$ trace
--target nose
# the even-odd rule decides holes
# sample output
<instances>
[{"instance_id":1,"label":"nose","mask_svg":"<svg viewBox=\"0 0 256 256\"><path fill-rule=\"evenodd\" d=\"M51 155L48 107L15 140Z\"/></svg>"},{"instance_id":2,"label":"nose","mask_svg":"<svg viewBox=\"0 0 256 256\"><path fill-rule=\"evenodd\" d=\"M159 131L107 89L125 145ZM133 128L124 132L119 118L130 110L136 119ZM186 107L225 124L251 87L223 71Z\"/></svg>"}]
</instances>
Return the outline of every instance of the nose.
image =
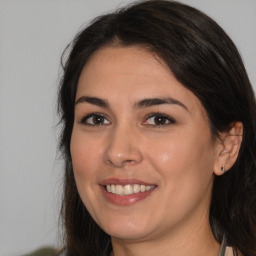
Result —
<instances>
[{"instance_id":1,"label":"nose","mask_svg":"<svg viewBox=\"0 0 256 256\"><path fill-rule=\"evenodd\" d=\"M104 162L118 168L122 168L120 167L135 165L139 163L143 160L143 156L139 146L138 133L136 137L135 131L130 128L118 126L109 135L107 139L107 145L104 154Z\"/></svg>"}]
</instances>

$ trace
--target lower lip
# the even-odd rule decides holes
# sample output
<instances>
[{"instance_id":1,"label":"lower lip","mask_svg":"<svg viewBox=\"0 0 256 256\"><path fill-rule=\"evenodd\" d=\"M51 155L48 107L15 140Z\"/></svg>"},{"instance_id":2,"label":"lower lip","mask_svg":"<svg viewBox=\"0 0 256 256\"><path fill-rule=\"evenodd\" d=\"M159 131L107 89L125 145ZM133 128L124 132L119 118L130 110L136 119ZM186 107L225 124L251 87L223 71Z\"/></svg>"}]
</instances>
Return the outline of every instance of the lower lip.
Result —
<instances>
[{"instance_id":1,"label":"lower lip","mask_svg":"<svg viewBox=\"0 0 256 256\"><path fill-rule=\"evenodd\" d=\"M105 188L105 186L100 186L101 189L106 199L110 202L116 205L121 206L127 206L132 205L144 199L150 195L155 189L155 188L152 189L148 191L142 192L137 193L129 195L119 195L108 192Z\"/></svg>"}]
</instances>

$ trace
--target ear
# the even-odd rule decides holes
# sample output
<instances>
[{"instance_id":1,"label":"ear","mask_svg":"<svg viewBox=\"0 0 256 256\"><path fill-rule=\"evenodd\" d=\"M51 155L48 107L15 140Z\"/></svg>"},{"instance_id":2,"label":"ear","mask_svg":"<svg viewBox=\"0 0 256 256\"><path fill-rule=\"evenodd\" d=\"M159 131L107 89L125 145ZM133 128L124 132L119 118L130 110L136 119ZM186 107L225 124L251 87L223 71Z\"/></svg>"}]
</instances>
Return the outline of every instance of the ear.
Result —
<instances>
[{"instance_id":1,"label":"ear","mask_svg":"<svg viewBox=\"0 0 256 256\"><path fill-rule=\"evenodd\" d=\"M243 130L243 124L240 122L232 122L230 126L231 128L229 132L225 132L221 134L221 137L217 151L217 156L216 160L214 164L214 170L213 170L216 175L222 175L224 172L229 170L234 164L238 156L240 148L242 142Z\"/></svg>"}]
</instances>

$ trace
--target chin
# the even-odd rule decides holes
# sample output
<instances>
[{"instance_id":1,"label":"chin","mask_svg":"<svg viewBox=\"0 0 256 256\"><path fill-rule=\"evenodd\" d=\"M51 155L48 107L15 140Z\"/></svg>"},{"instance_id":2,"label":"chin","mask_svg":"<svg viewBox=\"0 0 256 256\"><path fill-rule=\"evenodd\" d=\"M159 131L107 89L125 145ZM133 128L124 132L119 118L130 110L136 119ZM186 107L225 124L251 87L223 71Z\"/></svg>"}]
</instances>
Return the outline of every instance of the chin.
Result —
<instances>
[{"instance_id":1,"label":"chin","mask_svg":"<svg viewBox=\"0 0 256 256\"><path fill-rule=\"evenodd\" d=\"M146 222L145 219L135 218L130 216L126 218L116 217L112 218L114 219L109 219L109 218L99 224L105 232L111 236L113 238L125 240L139 240L144 238L148 236L152 231L152 227L149 226L149 223Z\"/></svg>"},{"instance_id":2,"label":"chin","mask_svg":"<svg viewBox=\"0 0 256 256\"><path fill-rule=\"evenodd\" d=\"M111 229L109 232L105 232L108 233L111 237L111 238L123 240L128 240L132 241L137 240L135 241L140 241L144 239L149 236L150 232L147 232L147 230L135 230L123 229L115 230Z\"/></svg>"}]
</instances>

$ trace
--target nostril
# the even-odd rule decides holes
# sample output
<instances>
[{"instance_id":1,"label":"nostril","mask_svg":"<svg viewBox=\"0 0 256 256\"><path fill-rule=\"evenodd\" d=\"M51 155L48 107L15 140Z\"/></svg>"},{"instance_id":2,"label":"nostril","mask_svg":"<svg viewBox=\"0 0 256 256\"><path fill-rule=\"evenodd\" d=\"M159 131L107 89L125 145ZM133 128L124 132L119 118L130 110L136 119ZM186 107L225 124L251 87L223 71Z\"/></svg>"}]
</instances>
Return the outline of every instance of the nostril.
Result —
<instances>
[{"instance_id":1,"label":"nostril","mask_svg":"<svg viewBox=\"0 0 256 256\"><path fill-rule=\"evenodd\" d=\"M130 165L137 163L135 162L137 161L132 160L126 160L122 161L122 166L127 165L125 164Z\"/></svg>"},{"instance_id":2,"label":"nostril","mask_svg":"<svg viewBox=\"0 0 256 256\"><path fill-rule=\"evenodd\" d=\"M119 162L115 161L117 162L110 161L112 160L107 160L106 163L112 165L114 165L118 167L124 167L126 165L132 165L136 163L136 161L132 160L124 160Z\"/></svg>"}]
</instances>

